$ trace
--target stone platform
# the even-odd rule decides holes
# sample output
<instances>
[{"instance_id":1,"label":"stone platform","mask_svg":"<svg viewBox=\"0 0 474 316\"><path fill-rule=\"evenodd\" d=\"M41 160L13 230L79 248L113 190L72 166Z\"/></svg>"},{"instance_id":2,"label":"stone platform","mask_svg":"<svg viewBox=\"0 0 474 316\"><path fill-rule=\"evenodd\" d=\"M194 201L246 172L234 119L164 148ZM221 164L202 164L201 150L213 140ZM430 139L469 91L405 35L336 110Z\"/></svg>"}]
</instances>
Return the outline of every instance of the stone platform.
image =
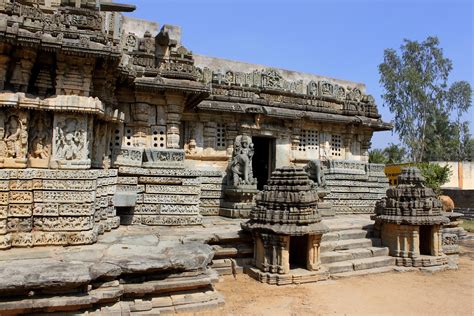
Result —
<instances>
[{"instance_id":1,"label":"stone platform","mask_svg":"<svg viewBox=\"0 0 474 316\"><path fill-rule=\"evenodd\" d=\"M169 235L164 238L160 238L159 230L148 227L121 228L101 238L93 245L73 247L34 248L14 249L0 253L0 315L15 315L21 313L40 313L59 312L63 315L69 312L101 315L106 314L132 314L146 312L157 315L162 312L187 312L216 307L224 302L221 297L214 289L213 284L219 279L216 272L208 268L213 256L212 248L200 241L184 240L178 236Z\"/></svg>"},{"instance_id":2,"label":"stone platform","mask_svg":"<svg viewBox=\"0 0 474 316\"><path fill-rule=\"evenodd\" d=\"M97 315L112 314L133 315L143 313L151 314L183 312L192 312L217 307L224 302L213 286L219 275L249 272L253 254L252 238L240 230L241 219L233 219L214 216L204 217L202 225L177 228L149 226L122 226L99 238L96 244L70 247L16 248L0 252L0 315L14 315L22 313L39 314L56 311L62 315L88 313ZM380 246L377 239L370 237L374 222L366 215L335 216L323 221L331 230L323 236L321 257L322 269L313 275L296 271L293 280L281 280L280 284L291 283L303 283L329 277L334 279L343 277L385 272L397 270L392 257L387 257L387 250Z\"/></svg>"}]
</instances>

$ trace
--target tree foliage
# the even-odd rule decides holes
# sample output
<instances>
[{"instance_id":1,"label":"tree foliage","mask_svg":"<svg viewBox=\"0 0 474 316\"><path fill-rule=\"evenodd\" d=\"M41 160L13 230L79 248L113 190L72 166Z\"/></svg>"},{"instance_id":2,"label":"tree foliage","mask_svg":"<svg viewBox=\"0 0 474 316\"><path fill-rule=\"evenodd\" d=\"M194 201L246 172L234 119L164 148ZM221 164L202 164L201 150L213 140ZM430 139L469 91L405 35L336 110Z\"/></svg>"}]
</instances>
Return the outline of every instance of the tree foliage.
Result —
<instances>
[{"instance_id":1,"label":"tree foliage","mask_svg":"<svg viewBox=\"0 0 474 316\"><path fill-rule=\"evenodd\" d=\"M443 166L437 164L431 163L420 163L417 165L421 172L421 173L425 178L424 184L428 187L433 189L436 195L441 195L441 186L447 183L452 173L448 164Z\"/></svg>"},{"instance_id":2,"label":"tree foliage","mask_svg":"<svg viewBox=\"0 0 474 316\"><path fill-rule=\"evenodd\" d=\"M401 146L396 144L390 143L389 146L383 149L374 149L369 151L369 163L378 163L389 164L400 163L405 161L406 154L406 150Z\"/></svg>"},{"instance_id":3,"label":"tree foliage","mask_svg":"<svg viewBox=\"0 0 474 316\"><path fill-rule=\"evenodd\" d=\"M369 163L373 163L386 164L387 162L386 156L385 155L381 149L374 149L369 151Z\"/></svg>"},{"instance_id":4,"label":"tree foliage","mask_svg":"<svg viewBox=\"0 0 474 316\"><path fill-rule=\"evenodd\" d=\"M390 143L383 151L384 155L386 156L387 162L388 163L390 164L397 163L405 162L406 152L405 148L401 147L402 146L396 144Z\"/></svg>"},{"instance_id":5,"label":"tree foliage","mask_svg":"<svg viewBox=\"0 0 474 316\"><path fill-rule=\"evenodd\" d=\"M451 156L449 160L462 160L466 154L465 145L469 137L468 125L461 121L462 115L467 112L471 105L471 98L472 90L470 84L464 81L456 82L449 87L448 82L449 73L452 69L452 61L443 56L443 52L436 37L429 37L422 42L412 41L405 39L399 53L393 49L385 49L384 54L384 62L379 65L380 81L384 89L382 97L389 109L395 116L394 127L406 149L411 160L417 162L432 160L440 160L439 154L446 152ZM456 118L452 122L450 118L450 112L456 112Z\"/></svg>"}]
</instances>

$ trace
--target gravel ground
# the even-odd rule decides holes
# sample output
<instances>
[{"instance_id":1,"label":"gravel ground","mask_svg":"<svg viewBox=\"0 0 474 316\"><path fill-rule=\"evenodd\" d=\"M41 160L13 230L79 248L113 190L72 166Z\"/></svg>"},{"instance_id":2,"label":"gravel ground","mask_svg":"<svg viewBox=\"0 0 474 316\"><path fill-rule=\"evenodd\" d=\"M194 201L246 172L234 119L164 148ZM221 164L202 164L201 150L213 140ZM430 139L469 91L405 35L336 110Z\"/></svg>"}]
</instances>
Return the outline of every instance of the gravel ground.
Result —
<instances>
[{"instance_id":1,"label":"gravel ground","mask_svg":"<svg viewBox=\"0 0 474 316\"><path fill-rule=\"evenodd\" d=\"M200 315L268 315L272 316L283 315L431 315L474 315L474 240L462 242L459 269L432 274L419 272L396 273L396 272L343 279L334 281L332 280L309 284L284 286L272 286L257 282L245 275L238 275L235 280L232 276L224 277L217 285L217 289L225 297L226 305L218 311L204 313Z\"/></svg>"}]
</instances>

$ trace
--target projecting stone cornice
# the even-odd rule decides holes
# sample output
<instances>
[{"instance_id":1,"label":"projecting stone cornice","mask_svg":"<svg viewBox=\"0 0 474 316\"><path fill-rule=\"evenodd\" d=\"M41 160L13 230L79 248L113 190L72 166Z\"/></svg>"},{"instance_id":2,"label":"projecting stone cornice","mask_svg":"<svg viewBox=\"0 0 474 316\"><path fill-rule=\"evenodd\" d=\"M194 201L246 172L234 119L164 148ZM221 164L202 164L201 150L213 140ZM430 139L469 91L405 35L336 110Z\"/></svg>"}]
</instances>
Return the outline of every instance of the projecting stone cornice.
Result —
<instances>
[{"instance_id":1,"label":"projecting stone cornice","mask_svg":"<svg viewBox=\"0 0 474 316\"><path fill-rule=\"evenodd\" d=\"M28 109L63 112L72 112L96 115L97 117L107 121L124 122L124 114L116 109L109 108L99 99L95 97L90 97L71 95L62 95L45 98L41 98L28 95L24 93L5 92L0 92L0 107L14 107Z\"/></svg>"}]
</instances>

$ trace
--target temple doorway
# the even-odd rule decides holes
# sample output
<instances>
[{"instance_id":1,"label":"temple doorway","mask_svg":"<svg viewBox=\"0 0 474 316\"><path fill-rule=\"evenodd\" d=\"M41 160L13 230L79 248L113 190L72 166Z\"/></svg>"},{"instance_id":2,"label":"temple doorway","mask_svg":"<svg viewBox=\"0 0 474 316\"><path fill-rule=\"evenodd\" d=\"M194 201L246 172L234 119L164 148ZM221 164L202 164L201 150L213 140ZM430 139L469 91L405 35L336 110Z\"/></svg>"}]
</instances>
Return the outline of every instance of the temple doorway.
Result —
<instances>
[{"instance_id":1,"label":"temple doorway","mask_svg":"<svg viewBox=\"0 0 474 316\"><path fill-rule=\"evenodd\" d=\"M252 141L254 145L254 150L255 150L252 162L253 173L255 178L257 179L257 190L263 190L264 185L266 185L269 178L271 174L275 168L275 152L276 150L275 139L267 137L252 137Z\"/></svg>"},{"instance_id":2,"label":"temple doorway","mask_svg":"<svg viewBox=\"0 0 474 316\"><path fill-rule=\"evenodd\" d=\"M308 244L308 235L304 235L302 236L290 236L289 260L290 269L294 269L298 268L307 269Z\"/></svg>"},{"instance_id":3,"label":"temple doorway","mask_svg":"<svg viewBox=\"0 0 474 316\"><path fill-rule=\"evenodd\" d=\"M423 225L421 226L420 227L419 234L419 238L420 254L423 255L432 255L431 252L432 237L431 226Z\"/></svg>"}]
</instances>

